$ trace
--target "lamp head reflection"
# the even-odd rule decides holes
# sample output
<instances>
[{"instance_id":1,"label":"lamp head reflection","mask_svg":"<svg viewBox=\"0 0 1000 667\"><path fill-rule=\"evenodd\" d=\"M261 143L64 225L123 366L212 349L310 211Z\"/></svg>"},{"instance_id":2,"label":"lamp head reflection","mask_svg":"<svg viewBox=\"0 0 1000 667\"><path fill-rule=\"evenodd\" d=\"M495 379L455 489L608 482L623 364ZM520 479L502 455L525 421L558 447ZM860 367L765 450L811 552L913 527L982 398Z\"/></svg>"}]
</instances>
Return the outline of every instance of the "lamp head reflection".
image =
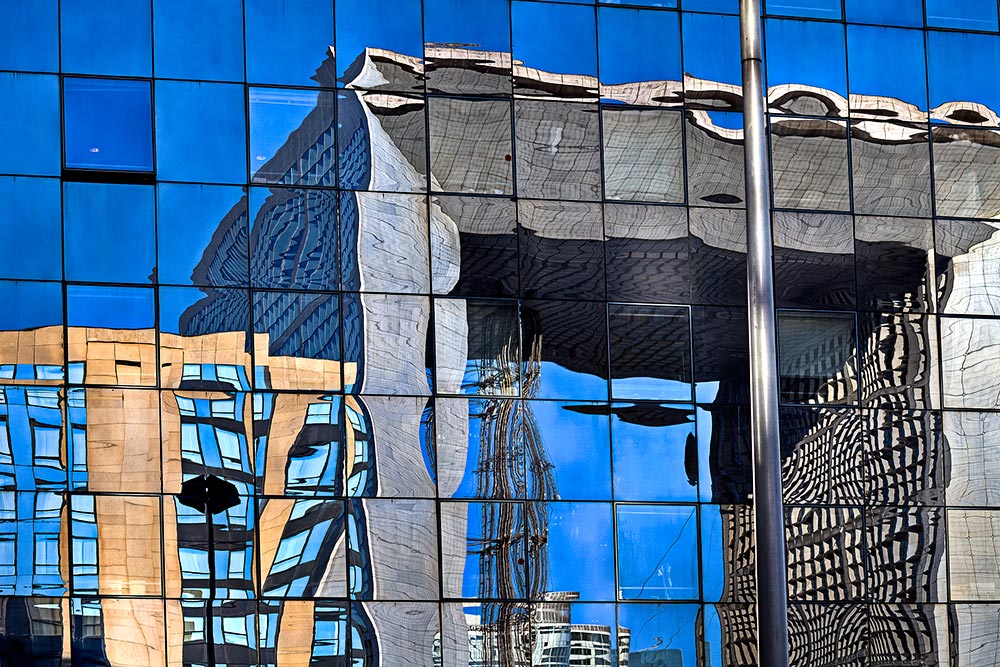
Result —
<instances>
[{"instance_id":1,"label":"lamp head reflection","mask_svg":"<svg viewBox=\"0 0 1000 667\"><path fill-rule=\"evenodd\" d=\"M212 515L218 514L238 505L240 501L237 488L233 484L214 475L193 477L182 484L181 491L177 496L179 503L205 514Z\"/></svg>"}]
</instances>

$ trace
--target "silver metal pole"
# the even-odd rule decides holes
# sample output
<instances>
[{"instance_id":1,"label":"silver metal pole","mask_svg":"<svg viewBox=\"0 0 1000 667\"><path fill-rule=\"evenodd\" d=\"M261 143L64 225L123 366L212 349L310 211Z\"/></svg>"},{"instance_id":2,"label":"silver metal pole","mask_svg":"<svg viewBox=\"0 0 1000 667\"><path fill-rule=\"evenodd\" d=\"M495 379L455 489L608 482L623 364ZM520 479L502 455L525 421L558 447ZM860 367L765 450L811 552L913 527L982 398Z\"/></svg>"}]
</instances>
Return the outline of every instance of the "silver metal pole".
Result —
<instances>
[{"instance_id":1,"label":"silver metal pole","mask_svg":"<svg viewBox=\"0 0 1000 667\"><path fill-rule=\"evenodd\" d=\"M747 222L749 331L751 378L751 407L757 586L758 658L760 667L787 667L789 663L787 619L787 580L778 413L778 388L776 322L774 302L766 108L762 71L761 0L740 0L740 14L744 117Z\"/></svg>"}]
</instances>

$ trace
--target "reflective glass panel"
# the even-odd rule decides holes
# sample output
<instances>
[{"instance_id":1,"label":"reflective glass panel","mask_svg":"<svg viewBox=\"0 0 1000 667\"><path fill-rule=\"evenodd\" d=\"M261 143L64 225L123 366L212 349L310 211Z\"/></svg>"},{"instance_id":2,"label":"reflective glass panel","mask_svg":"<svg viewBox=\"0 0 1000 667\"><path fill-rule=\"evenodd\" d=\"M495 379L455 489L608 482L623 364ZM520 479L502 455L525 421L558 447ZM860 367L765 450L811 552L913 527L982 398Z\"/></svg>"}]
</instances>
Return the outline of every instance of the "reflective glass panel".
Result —
<instances>
[{"instance_id":1,"label":"reflective glass panel","mask_svg":"<svg viewBox=\"0 0 1000 667\"><path fill-rule=\"evenodd\" d=\"M44 0L39 2L27 3L6 3L0 10L0 69L29 71L54 72L58 70L59 41L58 0Z\"/></svg>"},{"instance_id":2,"label":"reflective glass panel","mask_svg":"<svg viewBox=\"0 0 1000 667\"><path fill-rule=\"evenodd\" d=\"M924 49L924 36L922 31L850 25L847 32L848 58L850 73L851 108L878 113L880 106L872 97L888 97L914 105L921 110L927 109L926 64Z\"/></svg>"},{"instance_id":3,"label":"reflective glass panel","mask_svg":"<svg viewBox=\"0 0 1000 667\"><path fill-rule=\"evenodd\" d=\"M779 413L782 454L782 477L783 493L788 503L831 504L861 504L865 498L865 445L862 420L856 411L808 407L783 407ZM816 464L821 459L824 465Z\"/></svg>"},{"instance_id":4,"label":"reflective glass panel","mask_svg":"<svg viewBox=\"0 0 1000 667\"><path fill-rule=\"evenodd\" d=\"M153 171L152 115L149 82L128 80L67 78L64 82L65 164L67 168L98 169L132 171Z\"/></svg>"},{"instance_id":5,"label":"reflective glass panel","mask_svg":"<svg viewBox=\"0 0 1000 667\"><path fill-rule=\"evenodd\" d=\"M786 510L786 532L789 598L793 600L839 602L864 600L866 595L865 548L863 514L861 508L845 507L793 507Z\"/></svg>"},{"instance_id":6,"label":"reflective glass panel","mask_svg":"<svg viewBox=\"0 0 1000 667\"><path fill-rule=\"evenodd\" d=\"M701 536L703 567L703 596L705 600L728 602L752 601L756 595L754 540L753 533L753 516L751 508L745 505L706 505L701 507Z\"/></svg>"},{"instance_id":7,"label":"reflective glass panel","mask_svg":"<svg viewBox=\"0 0 1000 667\"><path fill-rule=\"evenodd\" d=\"M545 553L536 557L535 567L547 572L547 581L541 582L547 591L575 591L581 600L613 600L615 596L613 557L613 539L611 503L573 503L555 502L546 504L540 511L545 512L548 524L548 540Z\"/></svg>"},{"instance_id":8,"label":"reflective glass panel","mask_svg":"<svg viewBox=\"0 0 1000 667\"><path fill-rule=\"evenodd\" d=\"M600 113L597 105L531 100L516 100L514 105L517 178L517 191L520 196L555 199L598 200L601 195Z\"/></svg>"},{"instance_id":9,"label":"reflective glass panel","mask_svg":"<svg viewBox=\"0 0 1000 667\"><path fill-rule=\"evenodd\" d=\"M731 112L692 110L687 114L686 133L686 143L688 190L688 201L693 205L735 207L742 205L745 197L744 159L742 115Z\"/></svg>"},{"instance_id":10,"label":"reflective glass panel","mask_svg":"<svg viewBox=\"0 0 1000 667\"><path fill-rule=\"evenodd\" d=\"M511 5L513 43L513 57L522 64L515 69L515 90L526 95L545 95L561 97L566 95L558 90L549 92L546 83L555 75L570 75L565 82L578 89L578 94L596 95L597 54L595 8L588 7L516 0ZM560 30L555 33L549 28L559 24Z\"/></svg>"},{"instance_id":11,"label":"reflective glass panel","mask_svg":"<svg viewBox=\"0 0 1000 667\"><path fill-rule=\"evenodd\" d=\"M933 232L930 220L855 216L855 253L858 287L858 302L862 307L877 310L908 310L925 311L931 308L934 291L932 273Z\"/></svg>"},{"instance_id":12,"label":"reflective glass panel","mask_svg":"<svg viewBox=\"0 0 1000 667\"><path fill-rule=\"evenodd\" d=\"M921 0L846 0L846 17L848 21L862 23L870 23L880 25L893 25L919 27L923 27L923 9Z\"/></svg>"},{"instance_id":13,"label":"reflective glass panel","mask_svg":"<svg viewBox=\"0 0 1000 667\"><path fill-rule=\"evenodd\" d=\"M154 62L156 77L209 80L242 81L244 72L243 35L243 8L241 0L153 0Z\"/></svg>"},{"instance_id":14,"label":"reflective glass panel","mask_svg":"<svg viewBox=\"0 0 1000 667\"><path fill-rule=\"evenodd\" d=\"M509 101L499 101L433 97L428 102L428 124L430 147L430 165L433 176L432 186L443 191L491 194L510 194L513 188L511 126L511 105Z\"/></svg>"},{"instance_id":15,"label":"reflective glass panel","mask_svg":"<svg viewBox=\"0 0 1000 667\"><path fill-rule=\"evenodd\" d=\"M680 57L681 53L678 13L673 12L649 11L626 8L600 7L598 11L598 36L601 94L602 100L630 104L657 105L682 102Z\"/></svg>"},{"instance_id":16,"label":"reflective glass panel","mask_svg":"<svg viewBox=\"0 0 1000 667\"><path fill-rule=\"evenodd\" d=\"M689 309L684 307L609 305L609 318L612 396L616 398L682 401L689 401L692 397Z\"/></svg>"},{"instance_id":17,"label":"reflective glass panel","mask_svg":"<svg viewBox=\"0 0 1000 667\"><path fill-rule=\"evenodd\" d=\"M520 269L522 294L529 298L550 298L603 299L605 295L601 207L597 204L521 200L518 205Z\"/></svg>"},{"instance_id":18,"label":"reflective glass panel","mask_svg":"<svg viewBox=\"0 0 1000 667\"><path fill-rule=\"evenodd\" d=\"M699 576L696 509L692 506L640 505L617 505L618 576L619 598L626 600L690 600L699 598ZM685 607L670 607L679 611Z\"/></svg>"},{"instance_id":19,"label":"reflective glass panel","mask_svg":"<svg viewBox=\"0 0 1000 667\"><path fill-rule=\"evenodd\" d=\"M954 28L966 30L974 30L993 31L997 30L998 9L997 4L991 0L926 0L927 26Z\"/></svg>"},{"instance_id":20,"label":"reflective glass panel","mask_svg":"<svg viewBox=\"0 0 1000 667\"><path fill-rule=\"evenodd\" d=\"M60 3L60 25L62 70L77 73L129 76L150 76L152 56L151 41L151 0L65 0Z\"/></svg>"},{"instance_id":21,"label":"reflective glass panel","mask_svg":"<svg viewBox=\"0 0 1000 667\"><path fill-rule=\"evenodd\" d=\"M278 183L290 185L335 185L334 157L323 138L333 124L334 106L334 93L268 88L251 88L249 92L250 146L252 181L258 183ZM326 154L314 161L307 158L317 144Z\"/></svg>"},{"instance_id":22,"label":"reflective glass panel","mask_svg":"<svg viewBox=\"0 0 1000 667\"><path fill-rule=\"evenodd\" d=\"M312 290L330 290L339 288L338 241L338 200L335 191L276 188L252 188L250 198L250 250L251 278L254 286L264 288L296 288Z\"/></svg>"},{"instance_id":23,"label":"reflective glass panel","mask_svg":"<svg viewBox=\"0 0 1000 667\"><path fill-rule=\"evenodd\" d=\"M690 255L692 286L692 302L711 305L743 305L746 301L746 230L745 213L741 210L690 208Z\"/></svg>"},{"instance_id":24,"label":"reflective glass panel","mask_svg":"<svg viewBox=\"0 0 1000 667\"><path fill-rule=\"evenodd\" d=\"M829 307L838 308L853 307L855 299L853 219L849 215L779 212L773 214L774 247L775 298L779 307L797 307L810 308Z\"/></svg>"},{"instance_id":25,"label":"reflective glass panel","mask_svg":"<svg viewBox=\"0 0 1000 667\"><path fill-rule=\"evenodd\" d=\"M166 180L245 184L247 178L246 137L243 87L235 85L176 81L158 81L155 88L156 158L158 177Z\"/></svg>"},{"instance_id":26,"label":"reflective glass panel","mask_svg":"<svg viewBox=\"0 0 1000 667\"><path fill-rule=\"evenodd\" d=\"M59 82L57 76L19 74L0 71L0 97L4 102L0 109L0 142L5 148L0 154L0 173L12 174L59 175L61 162L60 120L59 113Z\"/></svg>"},{"instance_id":27,"label":"reflective glass panel","mask_svg":"<svg viewBox=\"0 0 1000 667\"><path fill-rule=\"evenodd\" d=\"M64 220L66 277L70 280L87 281L142 283L152 282L155 277L155 214L154 189L150 186L87 183L66 183L64 187Z\"/></svg>"},{"instance_id":28,"label":"reflective glass panel","mask_svg":"<svg viewBox=\"0 0 1000 667\"><path fill-rule=\"evenodd\" d=\"M778 20L769 19L765 23L767 46L766 66L769 103L773 109L806 115L843 116L847 110L841 108L840 99L847 96L847 78L844 30L842 24L822 22Z\"/></svg>"},{"instance_id":29,"label":"reflective glass panel","mask_svg":"<svg viewBox=\"0 0 1000 667\"><path fill-rule=\"evenodd\" d=\"M840 0L766 0L765 10L768 14L817 18L838 19L842 18Z\"/></svg>"},{"instance_id":30,"label":"reflective glass panel","mask_svg":"<svg viewBox=\"0 0 1000 667\"><path fill-rule=\"evenodd\" d=\"M606 107L602 109L602 129L604 156L604 196L609 199L654 202L682 202L684 198L683 141L683 119L680 113L650 109L625 109Z\"/></svg>"},{"instance_id":31,"label":"reflective glass panel","mask_svg":"<svg viewBox=\"0 0 1000 667\"><path fill-rule=\"evenodd\" d=\"M998 125L996 113L1000 113L1000 92L992 85L1000 75L1000 36L968 33L929 31L927 35L929 95L934 120L959 124L979 124ZM997 6L993 3L994 16ZM977 105L985 105L985 109Z\"/></svg>"},{"instance_id":32,"label":"reflective glass panel","mask_svg":"<svg viewBox=\"0 0 1000 667\"><path fill-rule=\"evenodd\" d=\"M712 101L710 93L724 87L718 84L740 85L742 76L739 46L739 17L704 14L684 14L682 23L683 57L685 76L684 80L686 101L699 107L729 109L737 111L742 110L742 102L731 101Z\"/></svg>"},{"instance_id":33,"label":"reflective glass panel","mask_svg":"<svg viewBox=\"0 0 1000 667\"><path fill-rule=\"evenodd\" d=\"M1000 583L1000 543L996 537L1000 528L1000 511L986 509L950 509L947 513L947 540L950 569L950 599L958 601L991 601L996 599L996 592Z\"/></svg>"},{"instance_id":34,"label":"reflective glass panel","mask_svg":"<svg viewBox=\"0 0 1000 667\"><path fill-rule=\"evenodd\" d=\"M611 279L607 281L608 299L641 302L686 302L689 298L689 254L686 210L680 207L620 204L605 204L604 212L605 246L607 273Z\"/></svg>"},{"instance_id":35,"label":"reflective glass panel","mask_svg":"<svg viewBox=\"0 0 1000 667\"><path fill-rule=\"evenodd\" d=\"M331 3L312 0L244 0L246 30L246 63L247 81L254 83L269 83L283 85L331 85L336 78L333 72L332 53L330 49L334 36L333 9ZM317 73L318 68L324 71L323 77Z\"/></svg>"},{"instance_id":36,"label":"reflective glass panel","mask_svg":"<svg viewBox=\"0 0 1000 667\"><path fill-rule=\"evenodd\" d=\"M1000 319L943 317L940 320L942 386L944 407L984 409L1000 409L1000 374L997 367L997 351L1000 344Z\"/></svg>"},{"instance_id":37,"label":"reflective glass panel","mask_svg":"<svg viewBox=\"0 0 1000 667\"><path fill-rule=\"evenodd\" d=\"M460 296L516 296L518 292L518 242L516 224L516 203L510 199L502 198L435 196L431 201L433 282L435 293L447 293ZM460 247L456 253L455 243Z\"/></svg>"},{"instance_id":38,"label":"reflective glass panel","mask_svg":"<svg viewBox=\"0 0 1000 667\"><path fill-rule=\"evenodd\" d=\"M906 123L893 123L864 120L850 124L854 211L859 214L889 215L929 217L931 210L932 191L930 182L931 166L927 127L919 127Z\"/></svg>"},{"instance_id":39,"label":"reflective glass panel","mask_svg":"<svg viewBox=\"0 0 1000 667\"><path fill-rule=\"evenodd\" d=\"M476 0L472 2L457 0L428 0L424 5L424 36L428 91L458 94L511 94L510 6L505 0ZM468 76L467 69L474 61L476 69L475 76Z\"/></svg>"},{"instance_id":40,"label":"reflective glass panel","mask_svg":"<svg viewBox=\"0 0 1000 667\"><path fill-rule=\"evenodd\" d=\"M417 0L391 0L372 5L362 0L340 0L335 6L336 18L337 69L339 80L348 87L369 88L383 87L402 91L422 84L421 77L423 69L422 61L423 49L421 3ZM404 57L397 63L378 57L387 51ZM370 76L379 70L376 62L382 63L392 78ZM396 68L408 71L395 74Z\"/></svg>"},{"instance_id":41,"label":"reflective glass panel","mask_svg":"<svg viewBox=\"0 0 1000 667\"><path fill-rule=\"evenodd\" d=\"M998 276L992 250L995 246L1000 227L997 223L983 221L937 220L934 226L935 235L938 308L941 313L995 315L1000 314L1000 292L996 283Z\"/></svg>"},{"instance_id":42,"label":"reflective glass panel","mask_svg":"<svg viewBox=\"0 0 1000 667\"><path fill-rule=\"evenodd\" d=\"M615 497L620 500L692 501L697 500L698 458L694 414L689 406L677 406L655 403L614 403L610 409L612 416L612 442ZM650 461L656 461L659 473L654 476L649 475Z\"/></svg>"},{"instance_id":43,"label":"reflective glass panel","mask_svg":"<svg viewBox=\"0 0 1000 667\"><path fill-rule=\"evenodd\" d=\"M554 480L554 487L561 500L609 500L611 496L610 453L609 449L610 429L607 405L595 403L577 403L535 400L524 403L526 425L531 424L535 431L526 431L537 436L542 452L550 464Z\"/></svg>"},{"instance_id":44,"label":"reflective glass panel","mask_svg":"<svg viewBox=\"0 0 1000 667\"><path fill-rule=\"evenodd\" d=\"M247 200L242 189L237 187L162 183L157 186L157 248L158 258L157 275L159 283L229 286L242 286L247 284Z\"/></svg>"},{"instance_id":45,"label":"reflective glass panel","mask_svg":"<svg viewBox=\"0 0 1000 667\"><path fill-rule=\"evenodd\" d=\"M606 309L601 302L549 301L524 301L521 312L524 344L525 396L531 398L554 398L584 400L607 400Z\"/></svg>"},{"instance_id":46,"label":"reflective glass panel","mask_svg":"<svg viewBox=\"0 0 1000 667\"><path fill-rule=\"evenodd\" d=\"M857 372L855 322L853 314L813 313L787 311L779 313L779 357L778 361L782 401L796 403L854 403L856 399L856 378Z\"/></svg>"},{"instance_id":47,"label":"reflective glass panel","mask_svg":"<svg viewBox=\"0 0 1000 667\"><path fill-rule=\"evenodd\" d=\"M932 139L934 143L934 166L936 215L946 217L992 218L1000 206L1000 161L998 157L1000 153L1000 132L983 128L956 128L939 126L932 129Z\"/></svg>"},{"instance_id":48,"label":"reflective glass panel","mask_svg":"<svg viewBox=\"0 0 1000 667\"><path fill-rule=\"evenodd\" d=\"M788 208L845 211L850 210L850 185L847 126L845 122L814 119L777 117L772 120L771 149L774 206L778 208Z\"/></svg>"},{"instance_id":49,"label":"reflective glass panel","mask_svg":"<svg viewBox=\"0 0 1000 667\"><path fill-rule=\"evenodd\" d=\"M0 220L0 236L6 240L0 247L0 278L61 279L62 248L61 235L59 181L52 179L41 179L18 177L0 177L0 209L6 212Z\"/></svg>"}]
</instances>

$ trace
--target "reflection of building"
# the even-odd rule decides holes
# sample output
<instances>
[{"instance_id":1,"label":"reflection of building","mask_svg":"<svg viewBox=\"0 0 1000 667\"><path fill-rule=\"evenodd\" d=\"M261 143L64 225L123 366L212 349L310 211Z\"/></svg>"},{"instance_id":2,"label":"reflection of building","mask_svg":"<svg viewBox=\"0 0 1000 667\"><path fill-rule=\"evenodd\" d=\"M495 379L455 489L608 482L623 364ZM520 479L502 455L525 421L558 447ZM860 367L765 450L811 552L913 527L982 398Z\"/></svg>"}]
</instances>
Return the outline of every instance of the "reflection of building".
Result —
<instances>
[{"instance_id":1,"label":"reflection of building","mask_svg":"<svg viewBox=\"0 0 1000 667\"><path fill-rule=\"evenodd\" d=\"M69 327L65 359L60 327L0 333L0 481L0 572L2 651L53 666L69 655L117 665L204 664L210 643L227 664L483 665L693 665L668 639L630 651L635 626L572 623L569 595L550 592L548 504L559 499L554 459L530 408L549 367L610 383L631 379L713 387L697 398L711 428L685 444L682 477L719 511L719 600L703 600L697 628L699 664L753 665L754 623L745 346L742 133L726 116L742 105L738 87L697 79L601 85L595 78L541 71L501 54L428 46L427 63L383 49L366 49L337 93L332 58L319 69L315 107L251 178L255 188L223 217L194 274L203 291L177 321L178 332ZM783 424L794 656L801 664L932 664L947 645L945 546L958 598L996 600L984 565L997 550L991 514L1000 484L988 471L997 432L994 320L935 316L926 311L995 315L995 224L964 221L930 227L929 215L996 217L996 132L926 123L969 118L976 105L951 102L928 113L895 101L788 85L771 91L772 109L797 114L772 123L775 202L785 210L775 214L776 270L782 317ZM212 575L204 518L172 501L183 479L208 472L236 483L245 501L216 522ZM661 344L666 325L638 325L643 306L625 332L609 323L607 302L667 304L685 342ZM677 408L629 403L590 410L651 428L664 425ZM996 621L972 604L953 616L974 637L992 637ZM444 515L469 468L476 509ZM512 74L519 98L447 96L489 93ZM908 218L819 213L815 209L849 210L853 207ZM454 598L481 600L476 616L456 613ZM973 510L942 510L945 489ZM478 396L475 415L454 396ZM938 338L946 368L937 378ZM937 198L930 187L930 141Z\"/></svg>"}]
</instances>

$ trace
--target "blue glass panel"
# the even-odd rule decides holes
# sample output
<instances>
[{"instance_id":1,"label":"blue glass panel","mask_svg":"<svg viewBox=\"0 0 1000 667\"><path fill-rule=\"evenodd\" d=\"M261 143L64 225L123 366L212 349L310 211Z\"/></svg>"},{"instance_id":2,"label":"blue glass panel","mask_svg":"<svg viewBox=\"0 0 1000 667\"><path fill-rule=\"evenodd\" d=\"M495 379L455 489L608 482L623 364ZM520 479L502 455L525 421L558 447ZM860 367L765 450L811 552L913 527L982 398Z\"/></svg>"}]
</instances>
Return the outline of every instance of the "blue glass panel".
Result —
<instances>
[{"instance_id":1,"label":"blue glass panel","mask_svg":"<svg viewBox=\"0 0 1000 667\"><path fill-rule=\"evenodd\" d=\"M246 183L246 130L243 87L238 85L189 82L158 81L156 85L156 112L157 170L159 179L167 180L230 183Z\"/></svg>"},{"instance_id":2,"label":"blue glass panel","mask_svg":"<svg viewBox=\"0 0 1000 667\"><path fill-rule=\"evenodd\" d=\"M934 108L948 102L971 102L983 104L995 111L1000 111L1000 88L995 84L1000 78L1000 37L990 35L929 31L927 35L928 43L928 71L930 106Z\"/></svg>"},{"instance_id":3,"label":"blue glass panel","mask_svg":"<svg viewBox=\"0 0 1000 667\"><path fill-rule=\"evenodd\" d=\"M678 14L670 12L601 7L598 11L598 36L601 83L605 85L649 81L681 81L681 70L680 35Z\"/></svg>"},{"instance_id":4,"label":"blue glass panel","mask_svg":"<svg viewBox=\"0 0 1000 667\"><path fill-rule=\"evenodd\" d=\"M915 105L924 111L927 107L926 64L924 49L924 36L922 31L852 25L848 27L848 58L850 73L850 92L854 94L892 97Z\"/></svg>"},{"instance_id":5,"label":"blue glass panel","mask_svg":"<svg viewBox=\"0 0 1000 667\"><path fill-rule=\"evenodd\" d=\"M921 27L923 26L923 9L921 0L846 0L846 10L847 20L853 22L887 25Z\"/></svg>"},{"instance_id":6,"label":"blue glass panel","mask_svg":"<svg viewBox=\"0 0 1000 667\"><path fill-rule=\"evenodd\" d=\"M677 8L678 4L677 0L598 0L604 4L620 4L637 5L653 7L673 8Z\"/></svg>"},{"instance_id":7,"label":"blue glass panel","mask_svg":"<svg viewBox=\"0 0 1000 667\"><path fill-rule=\"evenodd\" d=\"M0 69L53 72L58 71L59 66L58 57L58 0L35 0L31 2L7 2L0 4Z\"/></svg>"},{"instance_id":8,"label":"blue glass panel","mask_svg":"<svg viewBox=\"0 0 1000 667\"><path fill-rule=\"evenodd\" d=\"M795 84L813 86L836 93L843 97L847 96L847 81L844 26L834 23L784 20L766 20L765 28L767 42L766 60L767 84L769 88L785 84Z\"/></svg>"},{"instance_id":9,"label":"blue glass panel","mask_svg":"<svg viewBox=\"0 0 1000 667\"><path fill-rule=\"evenodd\" d=\"M155 73L157 77L241 81L244 71L242 4L240 0L154 0L153 14ZM287 40L297 44L298 36L286 35Z\"/></svg>"},{"instance_id":10,"label":"blue glass panel","mask_svg":"<svg viewBox=\"0 0 1000 667\"><path fill-rule=\"evenodd\" d=\"M333 5L329 0L245 0L246 32L246 75L249 82L294 85L315 85L317 75L316 70L329 62L332 69L331 47L334 38ZM335 79L332 73L320 79L321 85L332 85Z\"/></svg>"},{"instance_id":11,"label":"blue glass panel","mask_svg":"<svg viewBox=\"0 0 1000 667\"><path fill-rule=\"evenodd\" d=\"M0 211L4 212L0 219L0 237L3 241L0 245L0 277L59 280L62 276L62 259L59 181L52 179L43 179L16 177L1 177L0 182Z\"/></svg>"},{"instance_id":12,"label":"blue glass panel","mask_svg":"<svg viewBox=\"0 0 1000 667\"><path fill-rule=\"evenodd\" d=\"M469 49L502 52L510 52L510 22L508 1L500 0L425 0L425 40L428 46L439 44L460 44Z\"/></svg>"},{"instance_id":13,"label":"blue glass panel","mask_svg":"<svg viewBox=\"0 0 1000 667\"><path fill-rule=\"evenodd\" d=\"M842 18L841 7L841 0L766 0L765 7L765 12L770 15L797 16L801 17L837 19Z\"/></svg>"},{"instance_id":14,"label":"blue glass panel","mask_svg":"<svg viewBox=\"0 0 1000 667\"><path fill-rule=\"evenodd\" d=\"M638 505L618 505L617 510L618 568L619 598L629 599L693 600L698 598L699 578L696 511L694 506Z\"/></svg>"},{"instance_id":15,"label":"blue glass panel","mask_svg":"<svg viewBox=\"0 0 1000 667\"><path fill-rule=\"evenodd\" d=\"M536 426L539 440L550 465L559 499L570 500L598 500L611 499L610 461L610 425L607 405L596 403L572 403L552 401L531 401L524 404L524 420L527 427Z\"/></svg>"},{"instance_id":16,"label":"blue glass panel","mask_svg":"<svg viewBox=\"0 0 1000 667\"><path fill-rule=\"evenodd\" d=\"M151 76L151 31L150 0L61 0L61 46L62 68L65 72L130 76Z\"/></svg>"},{"instance_id":17,"label":"blue glass panel","mask_svg":"<svg viewBox=\"0 0 1000 667\"><path fill-rule=\"evenodd\" d=\"M998 3L994 0L926 0L927 26L956 28L970 30L996 31L998 19Z\"/></svg>"},{"instance_id":18,"label":"blue glass panel","mask_svg":"<svg viewBox=\"0 0 1000 667\"><path fill-rule=\"evenodd\" d=\"M242 188L231 186L192 185L160 183L157 190L158 278L159 283L239 286L247 284L247 202Z\"/></svg>"},{"instance_id":19,"label":"blue glass panel","mask_svg":"<svg viewBox=\"0 0 1000 667\"><path fill-rule=\"evenodd\" d=\"M543 505L548 515L548 530L547 557L549 562L547 582L541 582L547 591L573 591L579 593L581 600L611 600L615 599L614 562L611 503L574 503L552 502Z\"/></svg>"},{"instance_id":20,"label":"blue glass panel","mask_svg":"<svg viewBox=\"0 0 1000 667\"><path fill-rule=\"evenodd\" d=\"M87 183L66 183L64 187L64 228L66 248L65 257L67 279L77 281L123 282L140 283L153 281L155 269L154 191L152 186Z\"/></svg>"},{"instance_id":21,"label":"blue glass panel","mask_svg":"<svg viewBox=\"0 0 1000 667\"><path fill-rule=\"evenodd\" d=\"M675 406L652 403L620 404L612 404L612 439L615 498L623 500L695 501L697 497L698 460L694 413L689 406ZM651 464L656 466L657 474L649 475Z\"/></svg>"},{"instance_id":22,"label":"blue glass panel","mask_svg":"<svg viewBox=\"0 0 1000 667\"><path fill-rule=\"evenodd\" d=\"M367 48L379 48L422 59L423 51L421 0L385 0L375 3L364 0L339 0L336 4L336 16L337 72L340 77L350 80L363 64L359 59Z\"/></svg>"},{"instance_id":23,"label":"blue glass panel","mask_svg":"<svg viewBox=\"0 0 1000 667\"><path fill-rule=\"evenodd\" d=\"M0 145L4 147L0 154L0 173L46 175L59 175L61 170L59 100L59 85L57 76L5 73L0 73Z\"/></svg>"},{"instance_id":24,"label":"blue glass panel","mask_svg":"<svg viewBox=\"0 0 1000 667\"><path fill-rule=\"evenodd\" d=\"M660 604L618 604L618 632L628 629L629 664L637 664L685 667L699 664L699 649L696 644L699 609L698 605ZM750 638L751 643L755 637L754 630L748 630L746 625L740 625L738 630L734 630L733 635ZM731 664L720 660L710 662L706 659L702 664L713 666ZM643 663L635 659L637 655L642 656Z\"/></svg>"},{"instance_id":25,"label":"blue glass panel","mask_svg":"<svg viewBox=\"0 0 1000 667\"><path fill-rule=\"evenodd\" d=\"M691 11L734 14L738 14L739 10L739 0L684 0L682 9Z\"/></svg>"},{"instance_id":26,"label":"blue glass panel","mask_svg":"<svg viewBox=\"0 0 1000 667\"><path fill-rule=\"evenodd\" d=\"M149 81L85 78L65 78L64 83L65 162L66 168L98 169L134 171L153 171L152 113Z\"/></svg>"},{"instance_id":27,"label":"blue glass panel","mask_svg":"<svg viewBox=\"0 0 1000 667\"><path fill-rule=\"evenodd\" d=\"M334 123L335 95L332 91L296 90L269 88L249 88L250 121L250 146L252 182L312 185L336 185L332 151L329 152L327 166L312 147L320 143L322 148L330 148L325 142Z\"/></svg>"},{"instance_id":28,"label":"blue glass panel","mask_svg":"<svg viewBox=\"0 0 1000 667\"><path fill-rule=\"evenodd\" d=\"M67 290L67 324L71 327L89 327L131 329L151 328L154 324L154 292L153 288L129 287L115 287L84 285L68 285Z\"/></svg>"},{"instance_id":29,"label":"blue glass panel","mask_svg":"<svg viewBox=\"0 0 1000 667\"><path fill-rule=\"evenodd\" d=\"M60 325L63 321L61 284L55 283L44 283L20 281L0 281L0 303L3 307L0 311L0 331L26 330L46 326Z\"/></svg>"},{"instance_id":30,"label":"blue glass panel","mask_svg":"<svg viewBox=\"0 0 1000 667\"><path fill-rule=\"evenodd\" d=\"M158 308L159 312L158 325L161 332L180 335L206 334L232 331L247 332L249 325L249 294L242 290L210 288L176 287L159 288ZM225 308L225 316L214 313L221 308Z\"/></svg>"},{"instance_id":31,"label":"blue glass panel","mask_svg":"<svg viewBox=\"0 0 1000 667\"><path fill-rule=\"evenodd\" d=\"M738 17L706 14L684 14L682 28L684 71L687 76L711 82L719 82L740 85L742 78Z\"/></svg>"},{"instance_id":32,"label":"blue glass panel","mask_svg":"<svg viewBox=\"0 0 1000 667\"><path fill-rule=\"evenodd\" d=\"M597 75L596 24L593 8L537 2L513 1L512 8L513 56L527 67L553 73L589 75ZM551 26L559 26L559 31L553 31Z\"/></svg>"}]
</instances>

